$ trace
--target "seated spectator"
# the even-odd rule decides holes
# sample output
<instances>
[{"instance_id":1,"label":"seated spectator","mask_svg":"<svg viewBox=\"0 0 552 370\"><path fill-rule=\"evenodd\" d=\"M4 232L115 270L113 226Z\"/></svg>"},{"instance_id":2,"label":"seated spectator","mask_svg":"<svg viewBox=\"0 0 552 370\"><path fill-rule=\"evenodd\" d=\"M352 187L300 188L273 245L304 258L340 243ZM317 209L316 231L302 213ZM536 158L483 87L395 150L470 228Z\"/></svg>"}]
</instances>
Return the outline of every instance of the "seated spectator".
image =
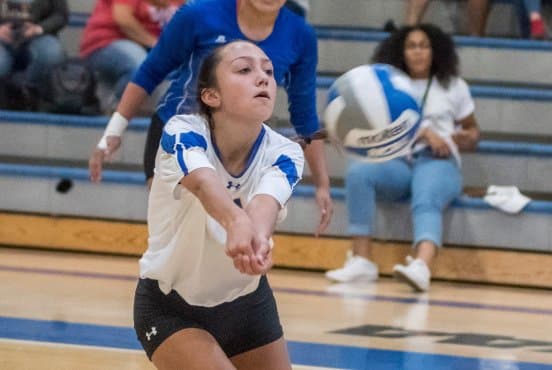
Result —
<instances>
[{"instance_id":1,"label":"seated spectator","mask_svg":"<svg viewBox=\"0 0 552 370\"><path fill-rule=\"evenodd\" d=\"M85 28L81 41L80 50L81 56L89 61L90 65L99 74L99 80L113 87L113 95L110 99L109 109L113 108L119 100L127 84L135 71L145 58L148 52L155 44L161 32L162 27L167 23L183 0L98 0Z\"/></svg>"},{"instance_id":2,"label":"seated spectator","mask_svg":"<svg viewBox=\"0 0 552 370\"><path fill-rule=\"evenodd\" d=\"M542 0L523 0L521 4L523 7L523 13L527 15L529 22L529 27L530 37L533 39L544 39L548 38L548 34L546 26L541 13L541 8Z\"/></svg>"},{"instance_id":3,"label":"seated spectator","mask_svg":"<svg viewBox=\"0 0 552 370\"><path fill-rule=\"evenodd\" d=\"M65 0L30 0L24 1L0 0L0 79L4 79L19 71L23 72L23 79L25 84L38 90L43 86L49 70L54 66L64 61L65 53L57 34L68 23L68 8Z\"/></svg>"},{"instance_id":4,"label":"seated spectator","mask_svg":"<svg viewBox=\"0 0 552 370\"><path fill-rule=\"evenodd\" d=\"M458 59L452 38L435 26L423 24L402 28L381 43L375 52L374 62L390 64L411 76L412 87L411 94L419 102L423 115L418 142L414 145L411 155L381 163L351 162L346 175L346 201L349 219L348 233L353 237L352 249L353 255L342 268L325 273L329 279L340 282L377 280L379 267L371 261L371 237L375 223L376 199L397 200L409 197L413 224L413 236L414 258L409 256L406 265L396 265L393 270L395 275L419 291L429 290L430 278L429 266L442 242L442 213L453 200L462 193L462 180L459 151L474 149L480 136L474 113L474 105L467 83L458 76Z\"/></svg>"},{"instance_id":5,"label":"seated spectator","mask_svg":"<svg viewBox=\"0 0 552 370\"><path fill-rule=\"evenodd\" d=\"M468 0L467 8L468 30L468 34L472 36L484 36L485 32L486 24L489 12L489 0ZM407 0L407 7L405 24L411 26L419 24L422 19L427 7L429 0Z\"/></svg>"}]
</instances>

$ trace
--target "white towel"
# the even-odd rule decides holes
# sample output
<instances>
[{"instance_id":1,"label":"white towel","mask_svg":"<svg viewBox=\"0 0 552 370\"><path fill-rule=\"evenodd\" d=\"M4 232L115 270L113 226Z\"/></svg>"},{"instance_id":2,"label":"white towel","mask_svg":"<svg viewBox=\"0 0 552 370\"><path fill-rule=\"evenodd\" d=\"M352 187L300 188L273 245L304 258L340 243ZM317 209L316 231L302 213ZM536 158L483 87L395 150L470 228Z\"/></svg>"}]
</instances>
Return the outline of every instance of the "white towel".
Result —
<instances>
[{"instance_id":1,"label":"white towel","mask_svg":"<svg viewBox=\"0 0 552 370\"><path fill-rule=\"evenodd\" d=\"M515 186L503 186L491 185L487 188L487 192L483 199L490 205L507 213L515 214L520 212L531 200L530 198L520 193L519 189Z\"/></svg>"}]
</instances>

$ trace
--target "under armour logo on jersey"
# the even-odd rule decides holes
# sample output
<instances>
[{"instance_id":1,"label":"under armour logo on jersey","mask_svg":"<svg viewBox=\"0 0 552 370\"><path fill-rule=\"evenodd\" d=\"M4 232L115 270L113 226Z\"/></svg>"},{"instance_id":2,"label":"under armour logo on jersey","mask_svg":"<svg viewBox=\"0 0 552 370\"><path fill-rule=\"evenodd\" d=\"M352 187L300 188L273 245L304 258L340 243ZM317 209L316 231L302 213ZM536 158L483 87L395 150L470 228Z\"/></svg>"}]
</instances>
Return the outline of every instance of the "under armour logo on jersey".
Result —
<instances>
[{"instance_id":1,"label":"under armour logo on jersey","mask_svg":"<svg viewBox=\"0 0 552 370\"><path fill-rule=\"evenodd\" d=\"M153 336L157 335L156 327L152 327L151 330L151 332L147 332L145 333L148 341L150 341L152 335Z\"/></svg>"},{"instance_id":2,"label":"under armour logo on jersey","mask_svg":"<svg viewBox=\"0 0 552 370\"><path fill-rule=\"evenodd\" d=\"M235 184L231 181L228 181L228 183L226 187L227 189L231 189L234 188L235 190L239 190L241 186L241 184L239 183Z\"/></svg>"},{"instance_id":3,"label":"under armour logo on jersey","mask_svg":"<svg viewBox=\"0 0 552 370\"><path fill-rule=\"evenodd\" d=\"M220 44L225 44L227 41L225 36L223 35L218 35L218 36L215 40L214 42Z\"/></svg>"}]
</instances>

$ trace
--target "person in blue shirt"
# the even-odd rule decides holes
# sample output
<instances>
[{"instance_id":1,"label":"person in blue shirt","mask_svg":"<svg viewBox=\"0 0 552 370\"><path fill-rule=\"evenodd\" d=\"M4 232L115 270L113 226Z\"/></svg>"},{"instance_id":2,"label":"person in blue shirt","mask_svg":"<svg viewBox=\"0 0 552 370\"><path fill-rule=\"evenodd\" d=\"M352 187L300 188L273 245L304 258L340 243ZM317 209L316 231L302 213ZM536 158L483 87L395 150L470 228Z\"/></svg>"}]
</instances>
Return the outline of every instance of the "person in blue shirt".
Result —
<instances>
[{"instance_id":1,"label":"person in blue shirt","mask_svg":"<svg viewBox=\"0 0 552 370\"><path fill-rule=\"evenodd\" d=\"M316 82L317 44L314 30L301 17L284 7L285 0L191 0L179 9L163 32L159 40L124 91L122 98L89 162L91 181L100 181L103 161L111 156L120 146L122 133L145 99L170 72L176 71L176 75L158 106L152 118L147 140L144 159L146 178L150 179L153 175L154 162L163 126L175 114L193 113L197 111L197 96L196 85L198 69L204 57L218 46L239 39L252 41L262 49L273 62L275 82L287 90L291 120L296 132L310 143L305 149L305 156L311 170L316 188L316 200L321 213L320 222L315 235L325 230L331 219L333 206L329 193L329 180L322 140L309 140L320 128L316 110Z\"/></svg>"}]
</instances>

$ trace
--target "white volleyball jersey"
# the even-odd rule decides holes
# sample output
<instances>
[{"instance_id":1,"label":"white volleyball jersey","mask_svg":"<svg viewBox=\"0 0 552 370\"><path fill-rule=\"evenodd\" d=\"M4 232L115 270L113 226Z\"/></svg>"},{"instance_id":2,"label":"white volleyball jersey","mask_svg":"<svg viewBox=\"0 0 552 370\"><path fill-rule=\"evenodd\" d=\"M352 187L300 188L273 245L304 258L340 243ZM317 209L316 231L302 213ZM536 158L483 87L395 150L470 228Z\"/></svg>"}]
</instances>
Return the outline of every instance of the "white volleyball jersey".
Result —
<instances>
[{"instance_id":1,"label":"white volleyball jersey","mask_svg":"<svg viewBox=\"0 0 552 370\"><path fill-rule=\"evenodd\" d=\"M209 216L198 199L179 183L182 178L198 168L210 168L216 171L235 203L243 208L256 194L267 194L275 198L282 207L282 214L295 186L302 176L304 161L302 149L298 144L286 138L264 125L250 154L247 167L241 174L234 176L227 172L220 161L205 119L195 115L176 115L165 125L156 160L156 167L148 205L148 248L140 260L140 278L151 278L159 281L160 288L166 295L174 288L189 304L209 307L230 301L254 291L258 287L259 277L240 273L233 265L233 261L224 253L226 234L222 226Z\"/></svg>"},{"instance_id":2,"label":"white volleyball jersey","mask_svg":"<svg viewBox=\"0 0 552 370\"><path fill-rule=\"evenodd\" d=\"M423 115L422 128L429 127L442 137L446 141L450 148L458 163L460 163L460 155L457 146L452 140L452 136L456 131L460 129L458 122L466 118L475 111L475 107L474 102L466 82L462 78L456 77L452 77L447 89L438 80L434 78L429 89L425 104L423 108ZM428 79L422 80L412 80L412 89L411 93L420 104L428 84ZM413 151L421 150L428 145L424 143L418 143Z\"/></svg>"}]
</instances>

